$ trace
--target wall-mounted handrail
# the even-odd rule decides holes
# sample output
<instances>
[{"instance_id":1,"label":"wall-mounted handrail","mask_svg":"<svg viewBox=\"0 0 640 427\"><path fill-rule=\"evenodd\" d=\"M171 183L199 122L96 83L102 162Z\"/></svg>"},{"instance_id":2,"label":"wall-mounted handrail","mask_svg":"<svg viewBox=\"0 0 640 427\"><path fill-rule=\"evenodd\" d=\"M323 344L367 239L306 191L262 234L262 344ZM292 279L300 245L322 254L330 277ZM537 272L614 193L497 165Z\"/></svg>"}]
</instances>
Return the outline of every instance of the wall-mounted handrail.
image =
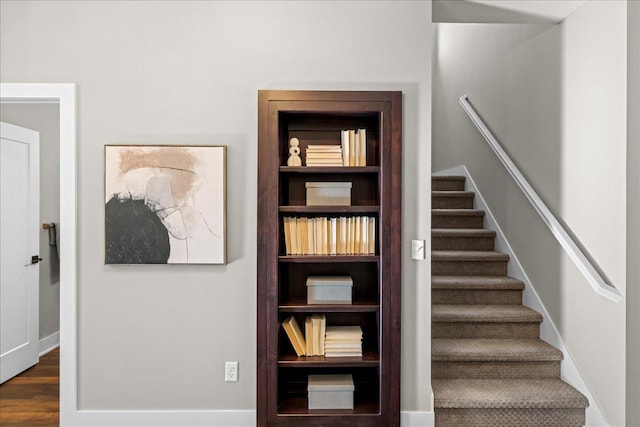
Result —
<instances>
[{"instance_id":1,"label":"wall-mounted handrail","mask_svg":"<svg viewBox=\"0 0 640 427\"><path fill-rule=\"evenodd\" d=\"M523 175L469 103L467 95L463 95L459 100L460 104L513 179L540 216L544 222L575 264L585 277L595 292L601 296L616 303L622 301L622 296L616 288L608 284L569 234L548 208Z\"/></svg>"}]
</instances>

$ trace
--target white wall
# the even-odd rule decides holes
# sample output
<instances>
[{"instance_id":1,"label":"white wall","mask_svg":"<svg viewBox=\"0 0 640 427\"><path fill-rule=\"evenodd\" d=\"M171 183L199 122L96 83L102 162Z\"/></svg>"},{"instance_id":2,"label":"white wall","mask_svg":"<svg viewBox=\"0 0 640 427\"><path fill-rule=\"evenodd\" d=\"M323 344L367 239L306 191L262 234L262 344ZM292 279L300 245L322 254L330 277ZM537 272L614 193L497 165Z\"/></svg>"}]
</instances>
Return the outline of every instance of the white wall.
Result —
<instances>
[{"instance_id":1,"label":"white wall","mask_svg":"<svg viewBox=\"0 0 640 427\"><path fill-rule=\"evenodd\" d=\"M60 212L59 197L59 111L57 104L25 104L3 103L0 106L0 120L40 132L40 218L42 223L59 223ZM43 339L59 332L60 318L59 260L55 247L49 246L48 232L40 228L40 255L44 260L40 263L39 286L39 338Z\"/></svg>"},{"instance_id":2,"label":"white wall","mask_svg":"<svg viewBox=\"0 0 640 427\"><path fill-rule=\"evenodd\" d=\"M640 364L640 262L640 196L640 2L628 2L627 31L628 35L627 80L628 84L627 139L627 289L627 350L626 355L627 359L626 418L627 425L640 425Z\"/></svg>"},{"instance_id":3,"label":"white wall","mask_svg":"<svg viewBox=\"0 0 640 427\"><path fill-rule=\"evenodd\" d=\"M625 341L625 307L605 300L595 294L509 177L458 104L457 98L466 93L485 121L550 208L580 240L615 286L625 295L626 257L626 3L618 1L587 2L560 25L437 24L437 59L434 70L434 172L464 163L470 171L529 276L597 402L612 425L624 425Z\"/></svg>"},{"instance_id":4,"label":"white wall","mask_svg":"<svg viewBox=\"0 0 640 427\"><path fill-rule=\"evenodd\" d=\"M562 217L622 295L626 295L626 105L627 78L626 59L627 53L626 2L622 1L586 2L563 22L563 93L562 178ZM570 350L612 425L624 425L625 403L624 395L625 369L625 304L607 302L581 289L580 275L573 267L572 262L565 257L563 261L563 283L572 284L563 296L567 299L561 323L569 326L564 333L565 342Z\"/></svg>"},{"instance_id":5,"label":"white wall","mask_svg":"<svg viewBox=\"0 0 640 427\"><path fill-rule=\"evenodd\" d=\"M398 90L404 91L403 313L402 410L430 411L429 262L410 261L409 240L418 235L428 238L430 199L430 90L431 2L264 2L51 2L1 2L0 73L3 82L72 82L78 85L78 177L79 225L78 306L79 408L86 409L249 409L255 408L256 322L256 190L257 90L280 88ZM104 266L103 147L107 144L226 144L228 148L228 266ZM240 361L239 383L223 383L223 365L225 360Z\"/></svg>"}]
</instances>

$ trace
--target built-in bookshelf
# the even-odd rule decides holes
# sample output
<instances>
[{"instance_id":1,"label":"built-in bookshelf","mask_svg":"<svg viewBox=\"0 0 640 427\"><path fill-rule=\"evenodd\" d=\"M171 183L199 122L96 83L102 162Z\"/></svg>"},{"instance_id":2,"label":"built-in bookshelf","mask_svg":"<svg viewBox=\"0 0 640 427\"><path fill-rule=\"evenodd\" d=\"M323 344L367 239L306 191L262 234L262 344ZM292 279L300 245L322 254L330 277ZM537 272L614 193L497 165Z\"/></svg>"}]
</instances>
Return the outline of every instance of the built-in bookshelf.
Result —
<instances>
[{"instance_id":1,"label":"built-in bookshelf","mask_svg":"<svg viewBox=\"0 0 640 427\"><path fill-rule=\"evenodd\" d=\"M259 91L258 163L257 404L257 426L300 426L311 425L392 427L400 425L400 394L401 152L402 94L397 92L265 91ZM304 329L305 319L315 314L322 316L328 326L357 326L362 330L361 357L298 356L281 323L294 321ZM347 374L352 376L355 388L353 409L308 409L307 376L318 374ZM307 278L316 276L349 277L353 282L350 303L307 303ZM306 184L310 183L350 183L350 202L348 206L308 206ZM337 153L336 146L343 147L359 143L356 166L336 165L306 166L304 155L310 145L316 158L323 158L322 151ZM348 239L340 242L340 233L352 226L361 231L352 233L361 250L349 250ZM287 166L293 137L300 150L303 166ZM302 231L306 237L292 247L291 237ZM332 153L327 159L340 157Z\"/></svg>"}]
</instances>

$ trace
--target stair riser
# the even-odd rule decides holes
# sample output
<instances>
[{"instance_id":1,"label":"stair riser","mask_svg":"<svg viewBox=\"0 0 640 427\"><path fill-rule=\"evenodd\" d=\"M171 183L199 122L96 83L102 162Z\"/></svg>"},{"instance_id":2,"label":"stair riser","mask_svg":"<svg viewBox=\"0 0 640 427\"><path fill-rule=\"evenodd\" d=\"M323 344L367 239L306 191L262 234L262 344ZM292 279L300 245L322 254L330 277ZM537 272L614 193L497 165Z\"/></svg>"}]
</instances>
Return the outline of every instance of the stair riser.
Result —
<instances>
[{"instance_id":1,"label":"stair riser","mask_svg":"<svg viewBox=\"0 0 640 427\"><path fill-rule=\"evenodd\" d=\"M435 409L435 426L442 426L507 426L530 427L576 427L585 425L585 410L580 408L568 408L556 409L546 408L524 409L511 408L507 409L495 409L491 408L485 409L476 408L466 409L456 408L454 409Z\"/></svg>"},{"instance_id":2,"label":"stair riser","mask_svg":"<svg viewBox=\"0 0 640 427\"><path fill-rule=\"evenodd\" d=\"M507 261L444 261L432 260L432 275L447 275L468 276L472 275L479 276L502 276L507 275Z\"/></svg>"},{"instance_id":3,"label":"stair riser","mask_svg":"<svg viewBox=\"0 0 640 427\"><path fill-rule=\"evenodd\" d=\"M440 362L434 361L432 364L432 378L446 379L461 378L550 378L560 378L560 361L538 362L498 362Z\"/></svg>"},{"instance_id":4,"label":"stair riser","mask_svg":"<svg viewBox=\"0 0 640 427\"><path fill-rule=\"evenodd\" d=\"M494 237L449 237L439 236L437 237L432 237L432 249L435 250L494 250Z\"/></svg>"},{"instance_id":5,"label":"stair riser","mask_svg":"<svg viewBox=\"0 0 640 427\"><path fill-rule=\"evenodd\" d=\"M483 216L464 216L432 215L432 228L442 228L465 229L465 228L472 229L482 229L484 225Z\"/></svg>"},{"instance_id":6,"label":"stair riser","mask_svg":"<svg viewBox=\"0 0 640 427\"><path fill-rule=\"evenodd\" d=\"M432 180L432 191L465 191L465 180Z\"/></svg>"},{"instance_id":7,"label":"stair riser","mask_svg":"<svg viewBox=\"0 0 640 427\"><path fill-rule=\"evenodd\" d=\"M445 338L449 339L464 338L476 339L477 338L514 339L530 339L539 338L539 323L533 322L493 323L463 322L432 322L432 338Z\"/></svg>"},{"instance_id":8,"label":"stair riser","mask_svg":"<svg viewBox=\"0 0 640 427\"><path fill-rule=\"evenodd\" d=\"M518 305L522 303L522 290L491 290L481 289L477 290L467 289L456 289L452 290L446 289L432 289L432 304L497 304Z\"/></svg>"},{"instance_id":9,"label":"stair riser","mask_svg":"<svg viewBox=\"0 0 640 427\"><path fill-rule=\"evenodd\" d=\"M473 209L473 197L437 197L433 196L432 199L432 209Z\"/></svg>"}]
</instances>

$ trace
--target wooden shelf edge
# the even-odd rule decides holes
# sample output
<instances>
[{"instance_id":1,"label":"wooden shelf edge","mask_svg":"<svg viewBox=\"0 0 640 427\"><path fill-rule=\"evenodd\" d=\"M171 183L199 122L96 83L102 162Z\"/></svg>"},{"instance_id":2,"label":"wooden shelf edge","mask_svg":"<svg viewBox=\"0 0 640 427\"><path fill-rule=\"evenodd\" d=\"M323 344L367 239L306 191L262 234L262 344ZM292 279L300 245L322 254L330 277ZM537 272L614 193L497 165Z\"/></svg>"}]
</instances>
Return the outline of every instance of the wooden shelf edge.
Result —
<instances>
[{"instance_id":1,"label":"wooden shelf edge","mask_svg":"<svg viewBox=\"0 0 640 427\"><path fill-rule=\"evenodd\" d=\"M291 354L281 355L278 361L278 367L295 367L299 368L322 367L376 367L380 363L380 359L378 353L368 352L364 352L362 357L336 357L314 356L298 356Z\"/></svg>"},{"instance_id":2,"label":"wooden shelf edge","mask_svg":"<svg viewBox=\"0 0 640 427\"><path fill-rule=\"evenodd\" d=\"M348 410L329 409L319 410L309 410L307 407L307 397L300 397L286 398L280 402L277 414L278 416L289 417L301 416L302 417L323 417L325 424L330 417L356 416L357 417L377 417L381 415L377 401L367 400L362 398L356 394L354 397L354 410Z\"/></svg>"},{"instance_id":3,"label":"wooden shelf edge","mask_svg":"<svg viewBox=\"0 0 640 427\"><path fill-rule=\"evenodd\" d=\"M278 259L280 262L297 263L325 263L329 262L333 263L346 262L344 263L359 262L379 262L379 256L375 255L286 255L284 256L279 256Z\"/></svg>"},{"instance_id":4,"label":"wooden shelf edge","mask_svg":"<svg viewBox=\"0 0 640 427\"><path fill-rule=\"evenodd\" d=\"M279 171L283 173L333 173L331 174L340 173L379 173L381 167L377 166L360 166L356 167L350 166L324 166L316 167L302 166L298 167L284 166L280 166Z\"/></svg>"},{"instance_id":5,"label":"wooden shelf edge","mask_svg":"<svg viewBox=\"0 0 640 427\"><path fill-rule=\"evenodd\" d=\"M351 304L308 304L303 300L297 301L288 301L278 306L281 312L376 312L380 310L380 305L372 301L357 301Z\"/></svg>"},{"instance_id":6,"label":"wooden shelf edge","mask_svg":"<svg viewBox=\"0 0 640 427\"><path fill-rule=\"evenodd\" d=\"M378 205L374 206L279 206L279 212L284 213L337 213L378 213L380 209Z\"/></svg>"}]
</instances>

